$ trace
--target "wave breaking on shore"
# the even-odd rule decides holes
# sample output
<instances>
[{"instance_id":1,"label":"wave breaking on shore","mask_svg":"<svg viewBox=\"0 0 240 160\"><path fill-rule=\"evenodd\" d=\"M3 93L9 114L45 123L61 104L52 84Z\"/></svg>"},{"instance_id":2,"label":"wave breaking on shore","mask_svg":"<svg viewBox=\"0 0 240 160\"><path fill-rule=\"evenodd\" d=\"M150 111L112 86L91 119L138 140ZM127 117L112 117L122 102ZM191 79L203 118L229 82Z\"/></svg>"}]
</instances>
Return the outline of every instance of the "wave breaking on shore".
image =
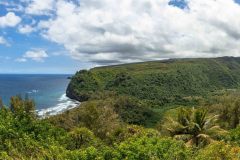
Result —
<instances>
[{"instance_id":1,"label":"wave breaking on shore","mask_svg":"<svg viewBox=\"0 0 240 160\"><path fill-rule=\"evenodd\" d=\"M44 109L38 110L37 109L37 114L41 117L46 117L59 114L67 110L72 109L80 105L80 102L79 102L75 100L73 100L67 97L66 94L63 94L58 100L59 103L56 105L52 107Z\"/></svg>"}]
</instances>

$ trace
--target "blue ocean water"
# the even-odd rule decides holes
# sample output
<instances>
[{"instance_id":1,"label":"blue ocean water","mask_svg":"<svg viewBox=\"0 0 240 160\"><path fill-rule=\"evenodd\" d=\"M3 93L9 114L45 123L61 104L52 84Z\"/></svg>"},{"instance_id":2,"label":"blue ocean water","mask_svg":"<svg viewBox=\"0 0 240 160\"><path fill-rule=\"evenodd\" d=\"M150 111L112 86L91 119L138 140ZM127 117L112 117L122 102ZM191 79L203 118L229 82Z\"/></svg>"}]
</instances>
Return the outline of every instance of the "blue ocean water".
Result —
<instances>
[{"instance_id":1,"label":"blue ocean water","mask_svg":"<svg viewBox=\"0 0 240 160\"><path fill-rule=\"evenodd\" d=\"M61 110L67 109L71 107L74 107L79 103L68 98L67 98L65 93L68 84L70 80L67 78L72 75L31 75L20 74L16 75L4 74L0 74L0 95L5 105L9 105L9 100L11 96L20 95L24 98L27 93L29 98L34 99L36 104L36 108L40 114L53 114L63 111Z\"/></svg>"}]
</instances>

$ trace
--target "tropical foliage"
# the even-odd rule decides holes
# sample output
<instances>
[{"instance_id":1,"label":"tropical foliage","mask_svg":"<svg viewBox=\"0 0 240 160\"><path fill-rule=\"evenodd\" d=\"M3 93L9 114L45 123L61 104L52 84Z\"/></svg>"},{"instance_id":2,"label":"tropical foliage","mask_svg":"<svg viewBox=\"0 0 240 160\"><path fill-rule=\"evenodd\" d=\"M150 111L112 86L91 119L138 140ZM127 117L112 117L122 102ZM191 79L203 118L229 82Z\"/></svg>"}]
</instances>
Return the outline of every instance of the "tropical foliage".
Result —
<instances>
[{"instance_id":1,"label":"tropical foliage","mask_svg":"<svg viewBox=\"0 0 240 160\"><path fill-rule=\"evenodd\" d=\"M124 160L205 160L240 160L240 91L238 90L240 78L240 58L226 58L202 59L170 60L158 62L152 62L95 68L88 71L79 71L72 79L67 91L68 96L78 100L83 101L80 106L58 115L44 118L36 115L34 102L27 97L23 100L20 96L12 97L9 106L5 106L0 99L0 159L9 160L21 159L72 160Z\"/></svg>"},{"instance_id":2,"label":"tropical foliage","mask_svg":"<svg viewBox=\"0 0 240 160\"><path fill-rule=\"evenodd\" d=\"M165 128L169 133L172 137L186 141L188 145L193 145L197 146L201 145L208 144L219 138L225 134L226 134L226 131L220 128L220 126L216 125L216 121L218 120L216 115L214 116L208 116L207 111L206 109L201 109L203 108L197 109L193 108L189 109L184 108L180 108L179 110L178 108L177 118L175 119L172 117L167 117L166 121L163 128Z\"/></svg>"},{"instance_id":3,"label":"tropical foliage","mask_svg":"<svg viewBox=\"0 0 240 160\"><path fill-rule=\"evenodd\" d=\"M240 149L239 145L240 139L239 127L228 132L225 131L218 126L217 116L213 116L201 107L195 108L183 108L173 109L172 114L167 114L160 124L162 125L161 129L157 130L153 128L149 129L136 125L128 125L114 110L115 104L108 101L92 101L86 102L80 107L56 116L45 119L39 119L34 111L34 103L30 100L25 100L19 97L13 97L11 100L11 107L2 107L0 111L0 159L85 159L89 160L96 159L116 160L129 159L147 159L180 160L231 159L239 159ZM170 135L165 134L165 128ZM127 99L124 105L129 101Z\"/></svg>"},{"instance_id":4,"label":"tropical foliage","mask_svg":"<svg viewBox=\"0 0 240 160\"><path fill-rule=\"evenodd\" d=\"M75 76L73 76L67 90L67 95L72 98L81 101L94 100L98 99L99 100L105 99L110 97L115 98L119 96L126 96L133 97L143 104L147 105L150 110L157 116L150 116L143 124L151 127L159 121L162 114L164 112L174 105L179 105L190 106L199 104L199 96L206 98L221 90L235 89L240 87L240 58L222 57L223 58L201 59L180 59L170 60L128 64L104 67L99 67L88 70L84 70L77 72Z\"/></svg>"}]
</instances>

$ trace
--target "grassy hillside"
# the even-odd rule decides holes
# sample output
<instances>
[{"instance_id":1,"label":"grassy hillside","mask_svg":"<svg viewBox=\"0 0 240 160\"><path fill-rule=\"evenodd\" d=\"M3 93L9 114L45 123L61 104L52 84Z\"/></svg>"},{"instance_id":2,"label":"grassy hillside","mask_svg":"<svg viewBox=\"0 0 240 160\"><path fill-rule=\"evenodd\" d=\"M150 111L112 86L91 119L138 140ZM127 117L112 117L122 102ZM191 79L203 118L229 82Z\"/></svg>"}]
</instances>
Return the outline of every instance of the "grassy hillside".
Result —
<instances>
[{"instance_id":1,"label":"grassy hillside","mask_svg":"<svg viewBox=\"0 0 240 160\"><path fill-rule=\"evenodd\" d=\"M94 68L88 71L86 70L82 70L76 73L72 78L67 90L67 95L71 98L81 101L109 99L113 99L115 106L115 110L125 121L129 121L129 117L134 115L125 115L129 113L136 113L136 117L142 117L138 120L134 119L134 121L150 124L151 125L159 121L163 112L170 108L174 108L180 105L190 106L199 105L199 97L205 98L221 90L236 89L240 87L240 58L226 57L220 58L196 59L178 59L159 61L139 63L119 65ZM118 99L123 96L131 101L131 105L126 105Z\"/></svg>"},{"instance_id":2,"label":"grassy hillside","mask_svg":"<svg viewBox=\"0 0 240 160\"><path fill-rule=\"evenodd\" d=\"M67 95L72 98L81 101L85 101L94 97L98 94L113 92L119 95L130 95L142 100L145 100L158 105L168 103L180 98L191 96L197 96L206 94L217 90L238 88L240 83L240 58L224 57L223 58L205 59L181 59L161 61L150 62L130 64L120 65L105 67L94 68L89 71L81 70L72 79L67 91Z\"/></svg>"},{"instance_id":3,"label":"grassy hillside","mask_svg":"<svg viewBox=\"0 0 240 160\"><path fill-rule=\"evenodd\" d=\"M224 89L234 89L239 87L240 79L240 58L224 57L223 58L207 59L181 59L161 61L140 63L94 68L89 71L84 70L77 72L70 82L67 92L67 95L72 98L81 101L85 101L89 99L96 99L99 95L102 99L102 95L109 94L110 92L119 95L124 95L133 96L147 102L152 106L157 105L163 105L168 103L184 101L182 98L190 96L194 96L205 95L211 92Z\"/></svg>"}]
</instances>

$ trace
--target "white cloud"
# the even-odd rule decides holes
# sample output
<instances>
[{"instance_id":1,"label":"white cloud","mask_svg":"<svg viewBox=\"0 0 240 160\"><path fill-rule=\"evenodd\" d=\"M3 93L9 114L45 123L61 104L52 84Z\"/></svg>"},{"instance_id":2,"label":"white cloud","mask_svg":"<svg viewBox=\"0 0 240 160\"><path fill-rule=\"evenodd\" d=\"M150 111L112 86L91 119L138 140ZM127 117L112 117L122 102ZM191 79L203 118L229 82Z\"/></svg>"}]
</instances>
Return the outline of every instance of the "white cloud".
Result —
<instances>
[{"instance_id":1,"label":"white cloud","mask_svg":"<svg viewBox=\"0 0 240 160\"><path fill-rule=\"evenodd\" d=\"M15 15L16 14L12 12L8 12L5 16L0 17L0 27L14 27L21 22L21 18Z\"/></svg>"},{"instance_id":2,"label":"white cloud","mask_svg":"<svg viewBox=\"0 0 240 160\"><path fill-rule=\"evenodd\" d=\"M39 50L31 50L26 52L22 57L18 59L18 61L23 62L27 61L27 59L29 59L39 62L44 62L44 59L48 57L48 55L45 50L37 49Z\"/></svg>"},{"instance_id":3,"label":"white cloud","mask_svg":"<svg viewBox=\"0 0 240 160\"><path fill-rule=\"evenodd\" d=\"M28 34L36 30L35 29L35 28L30 25L20 25L18 28L19 32L23 34Z\"/></svg>"},{"instance_id":4,"label":"white cloud","mask_svg":"<svg viewBox=\"0 0 240 160\"><path fill-rule=\"evenodd\" d=\"M21 3L8 1L0 1L0 5L6 6L8 11L19 11L18 14L24 10L24 14L20 17L13 12L9 12L4 16L0 17L0 28L17 26L21 21L22 16L24 23L30 22L27 24L19 24L18 31L23 34L28 34L34 31L41 29L41 33L44 37L65 47L71 57L83 61L89 61L99 63L113 63L132 62L148 60L153 60L165 58L186 57L201 57L224 56L240 56L240 6L232 0L188 0L188 9L181 9L168 4L169 0L123 0L119 1L113 0L20 0ZM28 19L40 20L31 15L48 15L39 23L37 29ZM7 44L7 40L0 36L0 44ZM45 57L40 59L29 58L38 61L42 61ZM22 59L28 59L28 57L22 57ZM35 50L30 52L40 52Z\"/></svg>"},{"instance_id":5,"label":"white cloud","mask_svg":"<svg viewBox=\"0 0 240 160\"><path fill-rule=\"evenodd\" d=\"M103 0L99 1L93 0L81 0L79 5L65 1L58 1L56 7L56 18L41 22L38 26L44 29L43 36L54 42L64 45L72 57L76 59L90 61L100 63L115 63L157 59L170 57L194 57L223 56L227 55L240 56L240 18L240 6L232 0L189 0L189 10L183 10L173 6L168 5L169 0L122 0L117 2L112 0Z\"/></svg>"},{"instance_id":6,"label":"white cloud","mask_svg":"<svg viewBox=\"0 0 240 160\"><path fill-rule=\"evenodd\" d=\"M6 39L4 37L0 36L0 45L8 45L8 43Z\"/></svg>"},{"instance_id":7,"label":"white cloud","mask_svg":"<svg viewBox=\"0 0 240 160\"><path fill-rule=\"evenodd\" d=\"M30 0L32 1L28 2L28 7L27 5L26 12L27 14L38 15L49 15L53 10L54 5L56 1L57 0Z\"/></svg>"},{"instance_id":8,"label":"white cloud","mask_svg":"<svg viewBox=\"0 0 240 160\"><path fill-rule=\"evenodd\" d=\"M99 64L104 63L115 63L132 62L150 60L155 60L165 58L188 57L203 57L226 56L240 56L240 6L232 0L188 0L188 8L184 9L169 5L169 0L123 0L119 1L113 0L22 0L26 4L25 13L32 15L52 15L46 20L42 20L38 25L38 29L41 29L41 35L50 41L55 42L65 47L71 57L83 61L95 62ZM19 33L29 33L36 29L31 27L31 25L19 26ZM28 59L26 56L22 58Z\"/></svg>"},{"instance_id":9,"label":"white cloud","mask_svg":"<svg viewBox=\"0 0 240 160\"><path fill-rule=\"evenodd\" d=\"M8 12L5 16L0 17L0 27L14 27L21 22L21 18L19 16L15 15L16 14L12 12Z\"/></svg>"},{"instance_id":10,"label":"white cloud","mask_svg":"<svg viewBox=\"0 0 240 160\"><path fill-rule=\"evenodd\" d=\"M18 62L22 62L21 63L28 61L27 60L26 58L18 58L14 61Z\"/></svg>"}]
</instances>

